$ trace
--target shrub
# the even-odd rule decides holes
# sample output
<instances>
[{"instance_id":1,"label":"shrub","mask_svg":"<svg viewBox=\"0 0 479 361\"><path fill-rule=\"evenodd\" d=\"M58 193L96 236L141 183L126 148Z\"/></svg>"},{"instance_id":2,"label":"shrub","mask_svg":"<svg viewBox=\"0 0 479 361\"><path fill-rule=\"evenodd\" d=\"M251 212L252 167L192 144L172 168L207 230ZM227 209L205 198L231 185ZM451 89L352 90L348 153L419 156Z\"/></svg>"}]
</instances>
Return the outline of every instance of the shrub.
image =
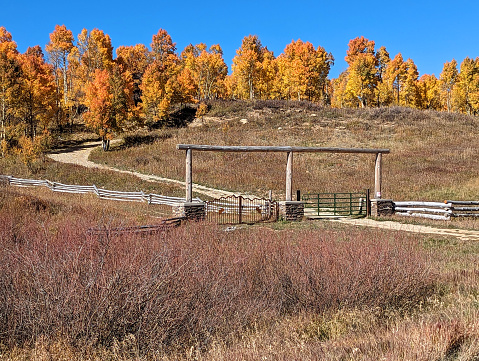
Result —
<instances>
[{"instance_id":1,"label":"shrub","mask_svg":"<svg viewBox=\"0 0 479 361\"><path fill-rule=\"evenodd\" d=\"M10 212L1 212L0 228L0 333L5 344L11 347L40 339L53 340L58 336L74 347L110 347L133 337L141 353L183 351L191 347L206 350L214 339L232 340L251 328L272 324L285 316L306 312L321 313L344 308L376 307L409 310L431 293L433 282L424 258L407 237L399 234L389 239L377 231L347 232L277 231L262 229L228 232L209 224L190 224L157 236L114 235L107 232L100 237L87 234L88 222L73 216L54 221L47 205L32 211L23 210L23 223Z\"/></svg>"}]
</instances>

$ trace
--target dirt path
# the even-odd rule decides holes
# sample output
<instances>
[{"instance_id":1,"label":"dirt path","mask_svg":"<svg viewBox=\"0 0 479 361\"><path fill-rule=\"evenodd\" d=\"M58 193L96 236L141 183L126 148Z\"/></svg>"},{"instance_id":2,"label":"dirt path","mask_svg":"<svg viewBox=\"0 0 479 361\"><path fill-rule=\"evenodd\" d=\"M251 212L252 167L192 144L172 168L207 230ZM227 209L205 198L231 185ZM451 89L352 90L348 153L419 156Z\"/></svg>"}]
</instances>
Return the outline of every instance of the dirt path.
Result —
<instances>
[{"instance_id":1,"label":"dirt path","mask_svg":"<svg viewBox=\"0 0 479 361\"><path fill-rule=\"evenodd\" d=\"M170 183L185 186L185 182L153 175L144 174L139 172L123 170L117 168L95 163L88 159L90 154L96 147L101 146L101 142L91 142L83 144L82 147L76 148L72 150L64 150L49 154L48 157L59 162L79 165L90 168L94 168L115 171L120 173L133 175L143 180L154 182ZM236 193L208 187L193 183L193 192L214 198L218 198L232 195Z\"/></svg>"},{"instance_id":2,"label":"dirt path","mask_svg":"<svg viewBox=\"0 0 479 361\"><path fill-rule=\"evenodd\" d=\"M387 221L378 221L370 219L356 219L342 218L340 219L327 219L330 221L339 222L356 226L363 226L419 233L424 234L430 234L446 236L455 236L462 240L479 240L479 231L455 229L446 229L420 225L404 224L399 222ZM153 175L148 175L137 172L124 170L92 162L88 159L91 152L94 148L100 146L102 142L91 142L85 144L81 147L49 154L48 156L52 159L59 162L79 165L91 168L105 169L126 174L134 175L146 181L170 183L185 186L185 182L161 177ZM217 198L236 194L228 191L211 188L197 184L193 184L193 191L213 198Z\"/></svg>"},{"instance_id":3,"label":"dirt path","mask_svg":"<svg viewBox=\"0 0 479 361\"><path fill-rule=\"evenodd\" d=\"M364 226L377 228L394 230L411 232L425 234L448 236L453 236L465 241L474 240L479 241L479 231L471 230L455 229L439 228L428 226L420 225L406 224L394 221L378 221L366 218L356 219L342 218L344 219L330 219L333 221L358 226Z\"/></svg>"}]
</instances>

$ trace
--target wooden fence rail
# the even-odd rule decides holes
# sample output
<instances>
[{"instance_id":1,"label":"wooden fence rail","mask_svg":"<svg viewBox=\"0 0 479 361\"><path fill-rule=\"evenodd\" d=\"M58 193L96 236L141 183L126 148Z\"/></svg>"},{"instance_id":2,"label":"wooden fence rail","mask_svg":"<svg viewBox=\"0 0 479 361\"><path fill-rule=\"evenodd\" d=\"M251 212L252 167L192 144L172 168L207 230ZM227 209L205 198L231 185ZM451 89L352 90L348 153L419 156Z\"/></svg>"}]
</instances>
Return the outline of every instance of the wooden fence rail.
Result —
<instances>
[{"instance_id":1,"label":"wooden fence rail","mask_svg":"<svg viewBox=\"0 0 479 361\"><path fill-rule=\"evenodd\" d=\"M479 201L461 201L447 200L443 202L418 202L414 201L394 202L394 211L397 215L412 217L418 217L439 220L448 220L453 217L479 217Z\"/></svg>"},{"instance_id":2,"label":"wooden fence rail","mask_svg":"<svg viewBox=\"0 0 479 361\"><path fill-rule=\"evenodd\" d=\"M175 217L177 218L173 218L162 220L160 224L139 226L109 228L95 227L88 229L88 234L91 236L99 236L103 235L106 236L112 235L131 234L154 234L166 231L180 226L184 218L180 217Z\"/></svg>"},{"instance_id":3,"label":"wooden fence rail","mask_svg":"<svg viewBox=\"0 0 479 361\"><path fill-rule=\"evenodd\" d=\"M0 182L2 182L12 186L27 187L36 187L41 186L46 187L53 191L58 192L80 194L91 193L96 194L99 198L104 199L122 201L147 202L148 204L163 205L176 206L180 204L185 203L186 199L178 197L173 197L155 194L146 194L143 192L125 192L108 190L96 187L95 185L89 186L69 185L56 182L52 182L48 180L37 180L16 178L11 176L0 175ZM194 201L201 202L201 199L195 197Z\"/></svg>"}]
</instances>

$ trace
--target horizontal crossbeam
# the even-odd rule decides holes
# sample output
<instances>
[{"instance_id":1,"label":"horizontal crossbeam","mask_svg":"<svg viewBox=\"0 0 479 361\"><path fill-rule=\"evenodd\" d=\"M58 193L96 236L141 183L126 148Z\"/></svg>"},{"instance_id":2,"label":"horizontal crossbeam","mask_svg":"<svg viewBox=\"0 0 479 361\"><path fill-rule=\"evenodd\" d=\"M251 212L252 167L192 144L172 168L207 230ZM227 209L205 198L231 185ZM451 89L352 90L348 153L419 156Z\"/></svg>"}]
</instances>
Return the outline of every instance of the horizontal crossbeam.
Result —
<instances>
[{"instance_id":1,"label":"horizontal crossbeam","mask_svg":"<svg viewBox=\"0 0 479 361\"><path fill-rule=\"evenodd\" d=\"M379 149L357 148L345 148L323 147L308 147L286 146L229 146L207 145L185 144L177 144L177 150L186 150L211 151L234 152L304 152L317 153L321 152L334 153L357 153L376 154L381 153L386 154L390 153L390 149Z\"/></svg>"}]
</instances>

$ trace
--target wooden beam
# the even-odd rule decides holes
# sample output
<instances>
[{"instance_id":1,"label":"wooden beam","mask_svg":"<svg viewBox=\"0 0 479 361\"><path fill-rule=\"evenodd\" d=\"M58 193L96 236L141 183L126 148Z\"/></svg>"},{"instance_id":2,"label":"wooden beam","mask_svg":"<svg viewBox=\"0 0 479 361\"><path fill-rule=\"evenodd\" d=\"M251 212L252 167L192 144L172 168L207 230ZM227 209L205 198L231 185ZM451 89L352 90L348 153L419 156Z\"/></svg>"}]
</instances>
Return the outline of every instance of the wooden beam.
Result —
<instances>
[{"instance_id":1,"label":"wooden beam","mask_svg":"<svg viewBox=\"0 0 479 361\"><path fill-rule=\"evenodd\" d=\"M280 146L226 146L206 145L184 144L177 144L177 150L187 150L189 149L201 151L212 151L235 152L305 152L316 153L320 152L335 153L357 153L376 154L381 153L386 154L390 153L390 149L379 149L357 148L342 148L320 147L302 147Z\"/></svg>"},{"instance_id":2,"label":"wooden beam","mask_svg":"<svg viewBox=\"0 0 479 361\"><path fill-rule=\"evenodd\" d=\"M381 167L382 163L382 153L377 153L376 155L375 168L375 187L374 198L379 199L381 198L382 175L382 171Z\"/></svg>"},{"instance_id":3,"label":"wooden beam","mask_svg":"<svg viewBox=\"0 0 479 361\"><path fill-rule=\"evenodd\" d=\"M186 152L186 174L185 178L186 188L186 202L192 202L192 149L187 149Z\"/></svg>"},{"instance_id":4,"label":"wooden beam","mask_svg":"<svg viewBox=\"0 0 479 361\"><path fill-rule=\"evenodd\" d=\"M187 150L186 171L186 181L187 193L186 198L189 203L192 198L192 183L191 154L191 150L206 151L237 152L287 152L286 189L286 201L292 201L292 156L293 152L323 153L351 153L376 154L375 175L375 187L374 198L381 199L381 186L382 176L381 172L382 154L386 154L391 153L389 149L348 148L314 147L269 146L228 146L206 145L184 144L177 144L177 150Z\"/></svg>"},{"instance_id":5,"label":"wooden beam","mask_svg":"<svg viewBox=\"0 0 479 361\"><path fill-rule=\"evenodd\" d=\"M286 201L292 201L292 176L293 156L293 152L291 151L287 153L287 157L286 178Z\"/></svg>"}]
</instances>

